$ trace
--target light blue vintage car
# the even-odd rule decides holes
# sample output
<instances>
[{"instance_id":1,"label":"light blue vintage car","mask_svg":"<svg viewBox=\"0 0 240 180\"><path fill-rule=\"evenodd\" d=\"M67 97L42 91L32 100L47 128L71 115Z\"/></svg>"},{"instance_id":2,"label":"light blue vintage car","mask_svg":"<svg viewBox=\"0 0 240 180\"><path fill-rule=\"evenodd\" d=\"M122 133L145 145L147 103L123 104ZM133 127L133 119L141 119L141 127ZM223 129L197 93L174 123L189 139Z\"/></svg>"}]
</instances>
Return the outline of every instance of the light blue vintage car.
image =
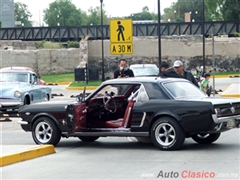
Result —
<instances>
[{"instance_id":1,"label":"light blue vintage car","mask_svg":"<svg viewBox=\"0 0 240 180\"><path fill-rule=\"evenodd\" d=\"M51 88L50 88L45 85L41 85L38 77L36 73L30 68L20 68L16 67L10 68L4 68L0 69L0 111L4 111L10 109L14 110L19 108L20 106L43 101L49 101L51 98Z\"/></svg>"}]
</instances>

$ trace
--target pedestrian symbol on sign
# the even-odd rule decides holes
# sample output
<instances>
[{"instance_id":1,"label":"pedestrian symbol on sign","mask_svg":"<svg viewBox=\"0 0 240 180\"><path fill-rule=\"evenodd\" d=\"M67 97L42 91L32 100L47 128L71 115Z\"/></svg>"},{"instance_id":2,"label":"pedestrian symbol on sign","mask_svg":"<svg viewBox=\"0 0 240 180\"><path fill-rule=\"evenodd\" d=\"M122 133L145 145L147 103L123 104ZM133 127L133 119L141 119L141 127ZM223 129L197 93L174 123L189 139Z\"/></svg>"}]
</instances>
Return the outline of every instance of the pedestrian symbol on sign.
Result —
<instances>
[{"instance_id":1,"label":"pedestrian symbol on sign","mask_svg":"<svg viewBox=\"0 0 240 180\"><path fill-rule=\"evenodd\" d=\"M118 26L118 30L117 28L118 34L118 41L120 41L120 36L122 39L122 41L125 41L124 35L123 30L124 32L124 26L121 25L121 21L119 21L117 22Z\"/></svg>"}]
</instances>

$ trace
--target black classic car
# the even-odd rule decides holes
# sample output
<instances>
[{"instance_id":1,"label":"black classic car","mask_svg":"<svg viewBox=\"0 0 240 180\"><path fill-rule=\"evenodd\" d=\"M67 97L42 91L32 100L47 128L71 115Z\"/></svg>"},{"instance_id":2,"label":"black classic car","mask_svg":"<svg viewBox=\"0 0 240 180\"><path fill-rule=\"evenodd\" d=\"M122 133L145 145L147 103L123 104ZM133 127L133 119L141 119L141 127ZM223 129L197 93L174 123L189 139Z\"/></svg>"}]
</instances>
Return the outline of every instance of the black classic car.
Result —
<instances>
[{"instance_id":1,"label":"black classic car","mask_svg":"<svg viewBox=\"0 0 240 180\"><path fill-rule=\"evenodd\" d=\"M186 138L190 137L198 143L208 144L217 140L222 132L235 128L240 128L240 99L228 99L208 97L194 85L185 79L173 78L148 77L134 78L114 79L103 82L95 91L87 96L85 96L85 90L77 99L79 100L72 102L56 101L40 103L25 106L19 109L19 113L22 119L19 123L23 130L32 132L33 140L38 144L50 144L57 145L62 137L78 137L80 140L89 142L97 140L100 137L115 136L143 138L150 139L157 148L164 150L180 149Z\"/></svg>"}]
</instances>

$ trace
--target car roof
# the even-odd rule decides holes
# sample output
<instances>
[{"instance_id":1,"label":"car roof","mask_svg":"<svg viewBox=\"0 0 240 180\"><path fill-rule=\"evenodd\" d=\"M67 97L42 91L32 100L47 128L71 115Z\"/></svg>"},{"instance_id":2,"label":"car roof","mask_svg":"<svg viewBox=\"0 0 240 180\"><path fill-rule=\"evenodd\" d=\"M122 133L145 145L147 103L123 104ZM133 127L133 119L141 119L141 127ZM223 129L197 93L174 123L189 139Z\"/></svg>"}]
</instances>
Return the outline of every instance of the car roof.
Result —
<instances>
[{"instance_id":1,"label":"car roof","mask_svg":"<svg viewBox=\"0 0 240 180\"><path fill-rule=\"evenodd\" d=\"M103 83L110 84L116 84L120 83L118 84L128 83L132 84L137 83L135 84L140 83L150 83L148 82L155 83L160 83L177 81L180 82L178 81L183 81L187 82L189 81L183 78L163 78L159 76L155 77L136 77L124 78L120 78L108 80L103 82Z\"/></svg>"},{"instance_id":2,"label":"car roof","mask_svg":"<svg viewBox=\"0 0 240 180\"><path fill-rule=\"evenodd\" d=\"M28 68L24 69L24 67L20 68L21 67L4 67L6 68L2 68L1 67L0 72L12 72L23 73L23 72L36 74L34 70L30 68Z\"/></svg>"},{"instance_id":3,"label":"car roof","mask_svg":"<svg viewBox=\"0 0 240 180\"><path fill-rule=\"evenodd\" d=\"M4 67L0 69L1 70L7 70L11 69L12 70L28 70L35 71L33 69L29 67L15 66L12 66L8 67Z\"/></svg>"}]
</instances>

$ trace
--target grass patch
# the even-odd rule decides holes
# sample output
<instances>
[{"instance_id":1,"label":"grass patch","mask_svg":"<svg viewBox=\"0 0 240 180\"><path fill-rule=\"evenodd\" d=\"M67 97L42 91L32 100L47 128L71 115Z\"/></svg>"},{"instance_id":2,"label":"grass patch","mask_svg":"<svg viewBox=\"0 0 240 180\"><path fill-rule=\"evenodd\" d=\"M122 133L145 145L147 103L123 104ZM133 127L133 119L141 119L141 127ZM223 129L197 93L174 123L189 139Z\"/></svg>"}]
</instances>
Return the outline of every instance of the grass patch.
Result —
<instances>
[{"instance_id":1,"label":"grass patch","mask_svg":"<svg viewBox=\"0 0 240 180\"><path fill-rule=\"evenodd\" d=\"M91 86L99 86L102 82L101 80L97 81L89 81L87 85L86 82L75 82L74 79L74 73L64 73L62 74L50 74L42 75L41 78L42 79L46 82L58 83L59 82L73 82L68 86L72 87ZM240 72L218 72L214 74L217 75L240 75Z\"/></svg>"},{"instance_id":2,"label":"grass patch","mask_svg":"<svg viewBox=\"0 0 240 180\"><path fill-rule=\"evenodd\" d=\"M215 72L215 75L240 75L240 72ZM211 72L210 74L212 74Z\"/></svg>"},{"instance_id":3,"label":"grass patch","mask_svg":"<svg viewBox=\"0 0 240 180\"><path fill-rule=\"evenodd\" d=\"M61 74L50 74L42 75L41 78L42 79L46 82L55 82L53 83L62 82L73 82L74 80L74 73L65 73Z\"/></svg>"},{"instance_id":4,"label":"grass patch","mask_svg":"<svg viewBox=\"0 0 240 180\"><path fill-rule=\"evenodd\" d=\"M73 82L68 86L71 87L77 87L92 86L97 86L101 85L102 81L89 81L88 84L85 82Z\"/></svg>"}]
</instances>

